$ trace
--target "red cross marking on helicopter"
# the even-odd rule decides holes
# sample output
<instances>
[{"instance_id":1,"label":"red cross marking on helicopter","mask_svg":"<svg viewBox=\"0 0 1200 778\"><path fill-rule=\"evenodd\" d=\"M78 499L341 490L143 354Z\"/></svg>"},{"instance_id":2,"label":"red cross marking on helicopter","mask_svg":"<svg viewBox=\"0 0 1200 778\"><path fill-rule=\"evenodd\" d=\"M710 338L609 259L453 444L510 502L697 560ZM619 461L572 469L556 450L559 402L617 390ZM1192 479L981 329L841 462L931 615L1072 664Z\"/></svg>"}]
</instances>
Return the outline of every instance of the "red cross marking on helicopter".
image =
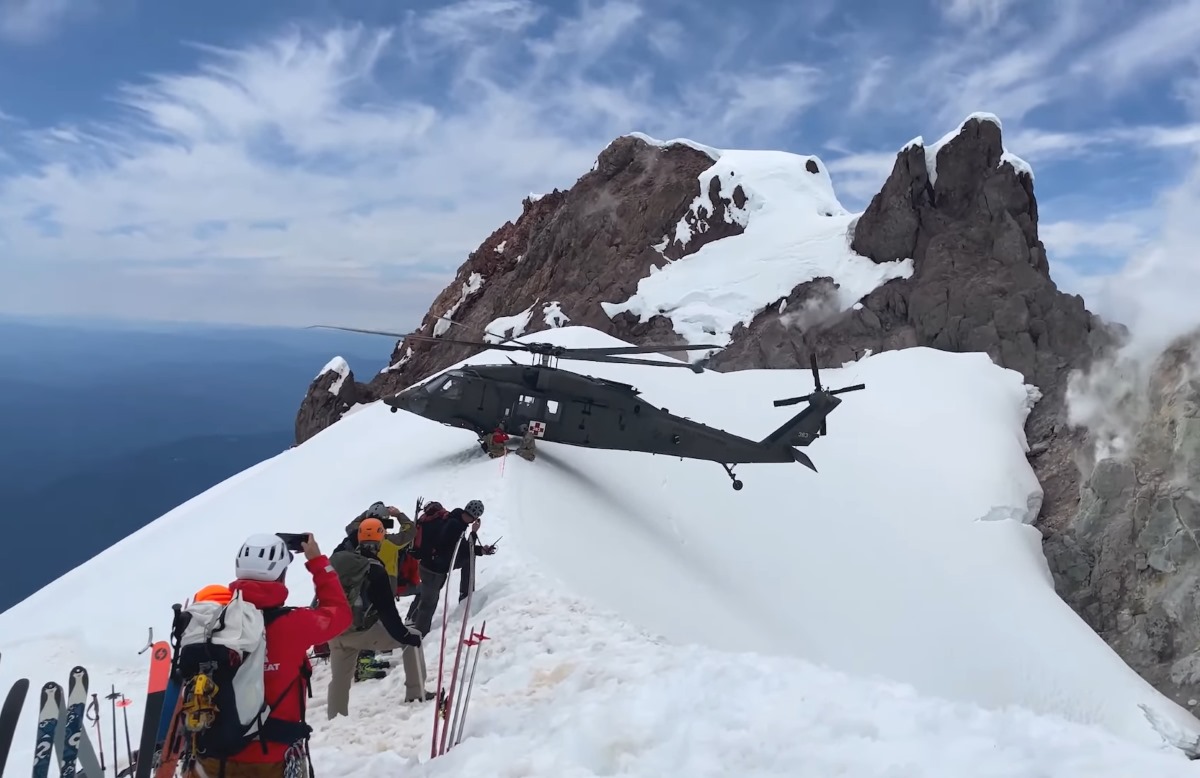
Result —
<instances>
[{"instance_id":1,"label":"red cross marking on helicopter","mask_svg":"<svg viewBox=\"0 0 1200 778\"><path fill-rule=\"evenodd\" d=\"M535 437L543 437L545 430L545 423L540 421L534 421L529 424L529 429Z\"/></svg>"}]
</instances>

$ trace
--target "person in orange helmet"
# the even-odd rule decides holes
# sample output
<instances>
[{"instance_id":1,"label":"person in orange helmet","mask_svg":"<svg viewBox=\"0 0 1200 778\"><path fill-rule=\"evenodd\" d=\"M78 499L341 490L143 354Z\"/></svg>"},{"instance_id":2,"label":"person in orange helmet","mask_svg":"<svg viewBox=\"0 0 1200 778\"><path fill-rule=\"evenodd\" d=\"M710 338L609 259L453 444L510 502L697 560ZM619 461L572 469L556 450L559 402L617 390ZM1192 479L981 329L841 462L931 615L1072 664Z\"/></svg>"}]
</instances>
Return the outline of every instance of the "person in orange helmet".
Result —
<instances>
[{"instance_id":1,"label":"person in orange helmet","mask_svg":"<svg viewBox=\"0 0 1200 778\"><path fill-rule=\"evenodd\" d=\"M421 642L422 634L405 624L396 607L394 591L383 563L378 559L378 551L385 537L385 527L378 518L366 518L358 525L355 548L339 548L330 558L330 563L338 575L351 607L353 618L350 627L329 642L331 678L328 687L327 716L331 719L339 715L349 715L349 697L360 652L401 649L405 676L406 702L428 701L436 695L425 689L427 676Z\"/></svg>"},{"instance_id":2,"label":"person in orange helmet","mask_svg":"<svg viewBox=\"0 0 1200 778\"><path fill-rule=\"evenodd\" d=\"M193 601L197 602L206 601L212 601L226 606L232 599L232 592L227 586L219 584L211 584L197 591L193 597Z\"/></svg>"},{"instance_id":3,"label":"person in orange helmet","mask_svg":"<svg viewBox=\"0 0 1200 778\"><path fill-rule=\"evenodd\" d=\"M173 674L168 683L158 729L157 739L160 743L165 741L168 736L172 719L179 714L179 700L180 688L176 679ZM210 584L198 590L192 597L193 602L212 601L226 606L232 599L232 592L227 586L219 584Z\"/></svg>"}]
</instances>

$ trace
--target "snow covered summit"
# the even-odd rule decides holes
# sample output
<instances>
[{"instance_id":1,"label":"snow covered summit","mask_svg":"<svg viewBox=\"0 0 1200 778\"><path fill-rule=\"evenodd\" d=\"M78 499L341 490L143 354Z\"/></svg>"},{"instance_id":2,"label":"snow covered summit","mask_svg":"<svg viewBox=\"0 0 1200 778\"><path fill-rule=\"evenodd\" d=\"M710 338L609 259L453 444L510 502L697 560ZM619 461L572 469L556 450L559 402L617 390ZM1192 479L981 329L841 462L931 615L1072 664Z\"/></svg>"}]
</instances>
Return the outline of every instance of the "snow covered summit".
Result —
<instances>
[{"instance_id":1,"label":"snow covered summit","mask_svg":"<svg viewBox=\"0 0 1200 778\"><path fill-rule=\"evenodd\" d=\"M671 263L639 281L636 294L626 300L601 303L609 317L628 311L642 323L659 314L670 320L674 330L686 343L728 345L736 325L748 325L765 306L789 295L797 285L825 276L838 283L836 311L846 310L889 279L912 276L912 259L877 263L850 250L855 217L837 200L826 166L816 157L777 151L741 150L708 150L717 156L713 164L699 175L699 192L685 214L656 248L692 243L696 231L705 232L715 217L742 228L741 233L705 244L685 258ZM690 357L698 361L709 355L697 350ZM718 200L725 205L717 214L715 204Z\"/></svg>"},{"instance_id":2,"label":"snow covered summit","mask_svg":"<svg viewBox=\"0 0 1200 778\"><path fill-rule=\"evenodd\" d=\"M348 520L377 498L405 507L419 495L449 503L484 500L483 540L504 536L498 555L481 559L475 621L488 620L488 634L463 745L426 764L431 709L398 705L402 676L355 685L349 719L324 722L325 667L319 667L311 714L317 775L598 775L942 776L977 775L1071 778L1194 775L1193 765L1163 743L1138 706L1194 734L1200 725L1139 678L1055 596L1031 520L1042 494L1028 464L1022 426L1032 398L1018 373L995 366L986 356L916 348L876 355L828 372L829 384L867 383L830 416L829 435L809 448L820 473L789 464L740 467L745 489L735 493L713 463L542 444L536 461L487 459L469 435L374 403L307 442L220 484L106 551L0 616L0 688L22 673L40 682L83 662L99 687L111 682L133 694L144 686L146 628L165 634L172 602L231 576L233 552L245 535L259 531L313 531L329 550ZM650 401L701 421L753 437L776 427L793 409L773 408L771 400L811 390L807 371L690 372L628 365L588 364L585 371L637 386ZM584 327L562 327L536 337L569 346L611 346L613 338ZM292 604L305 604L313 593L301 570L291 571ZM19 765L34 742L27 712L12 760ZM436 668L437 630L426 640L429 668ZM469 362L504 361L500 352L484 352Z\"/></svg>"}]
</instances>

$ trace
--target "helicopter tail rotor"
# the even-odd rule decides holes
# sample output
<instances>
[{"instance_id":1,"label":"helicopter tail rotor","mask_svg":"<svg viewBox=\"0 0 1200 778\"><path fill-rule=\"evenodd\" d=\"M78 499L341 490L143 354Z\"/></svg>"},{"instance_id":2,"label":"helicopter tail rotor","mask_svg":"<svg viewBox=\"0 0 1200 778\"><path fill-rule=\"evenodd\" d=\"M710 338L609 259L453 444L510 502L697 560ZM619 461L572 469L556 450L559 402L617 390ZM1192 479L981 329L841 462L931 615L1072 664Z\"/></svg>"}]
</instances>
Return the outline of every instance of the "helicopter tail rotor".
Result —
<instances>
[{"instance_id":1,"label":"helicopter tail rotor","mask_svg":"<svg viewBox=\"0 0 1200 778\"><path fill-rule=\"evenodd\" d=\"M814 352L810 356L810 362L814 385L814 391L807 395L776 400L773 403L774 407L780 407L794 405L803 402L812 402L815 397L828 398L845 393L865 389L865 384L859 384L832 390L825 389L821 384L816 356ZM818 435L823 436L827 434L826 421L822 418Z\"/></svg>"}]
</instances>

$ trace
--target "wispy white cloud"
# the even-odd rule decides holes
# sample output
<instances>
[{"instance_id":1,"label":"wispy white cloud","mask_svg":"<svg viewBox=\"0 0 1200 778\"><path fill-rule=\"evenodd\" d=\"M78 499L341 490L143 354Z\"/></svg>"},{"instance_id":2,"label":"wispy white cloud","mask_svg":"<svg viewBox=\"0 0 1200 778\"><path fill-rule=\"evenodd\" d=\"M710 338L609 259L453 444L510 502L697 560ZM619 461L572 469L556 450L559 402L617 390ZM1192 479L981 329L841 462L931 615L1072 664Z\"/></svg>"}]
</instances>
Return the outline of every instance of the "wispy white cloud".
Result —
<instances>
[{"instance_id":1,"label":"wispy white cloud","mask_svg":"<svg viewBox=\"0 0 1200 778\"><path fill-rule=\"evenodd\" d=\"M0 0L0 38L11 42L30 43L42 41L50 35L59 26L70 18L91 12L93 8L92 0Z\"/></svg>"},{"instance_id":2,"label":"wispy white cloud","mask_svg":"<svg viewBox=\"0 0 1200 778\"><path fill-rule=\"evenodd\" d=\"M352 25L324 29L295 25L244 49L195 44L201 63L192 71L159 73L121 87L113 96L119 113L100 122L28 129L19 150L26 164L0 179L0 250L15 260L0 268L0 287L29 289L32 267L71 283L76 268L110 265L114 281L153 290L211 316L211 290L223 283L298 300L298 285L339 293L375 287L401 267L412 278L432 271L442 281L490 231L517 214L526 193L574 183L613 136L634 130L672 136L711 127L721 137L775 131L815 102L817 72L802 61L749 66L735 73L709 69L710 91L663 97L650 66L626 55L616 75L610 69L615 52L651 49L673 33L671 24L650 23L645 7L623 0L583 5L579 15L549 19L527 0L464 0L409 19L401 30ZM387 309L353 305L350 314L377 325ZM448 89L429 89L426 78L450 63ZM188 279L194 279L196 295L182 297ZM247 306L248 315L261 319L266 311ZM292 305L295 321L307 315Z\"/></svg>"},{"instance_id":3,"label":"wispy white cloud","mask_svg":"<svg viewBox=\"0 0 1200 778\"><path fill-rule=\"evenodd\" d=\"M848 201L864 203L880 190L894 166L897 156L897 151L879 151L844 155L826 160L826 164L839 196Z\"/></svg>"},{"instance_id":4,"label":"wispy white cloud","mask_svg":"<svg viewBox=\"0 0 1200 778\"><path fill-rule=\"evenodd\" d=\"M1108 90L1129 88L1135 85L1137 79L1146 75L1157 74L1193 60L1200 49L1200 0L1170 0L1155 7L1148 3L1143 6L1146 13L1131 24L1117 30L1114 35L1097 44L1074 65L1073 72L1097 75L1097 86Z\"/></svg>"},{"instance_id":5,"label":"wispy white cloud","mask_svg":"<svg viewBox=\"0 0 1200 778\"><path fill-rule=\"evenodd\" d=\"M571 185L612 137L633 130L727 146L783 147L809 154L824 148L837 191L852 207L865 204L887 177L901 143L916 134L940 134L977 109L1002 116L1007 146L1034 163L1117 154L1123 146L1181 154L1200 144L1200 124L1132 123L1052 124L1034 120L1073 102L1110 69L1131 79L1098 96L1106 101L1133 90L1142 74L1161 73L1165 59L1118 57L1109 66L1097 52L1124 50L1138 25L1113 23L1131 3L943 0L944 25L932 16L920 31L846 19L846 5L826 1L813 14L782 3L778 13L687 15L677 0L586 0L564 16L559 7L527 0L460 0L406 15L395 28L294 25L235 47L193 43L196 67L139 77L109 93L115 111L91 121L37 127L15 120L0 124L6 157L0 163L0 309L25 304L18 290L76 288L78 305L115 305L119 299L211 316L243 305L244 317L310 319L306 307L324 291L357 323L397 326L380 290L414 298L441 284L483 237L516 214L526 193ZM1135 250L1154 238L1148 222L1097 204L1094 215L1058 214L1043 229L1055 257ZM1176 57L1175 97L1190 100L1195 72ZM1146 20L1184 2L1165 0L1139 15ZM842 38L827 36L825 25L851 24ZM61 0L46 0L37 10L49 15ZM114 288L95 294L104 277Z\"/></svg>"},{"instance_id":6,"label":"wispy white cloud","mask_svg":"<svg viewBox=\"0 0 1200 778\"><path fill-rule=\"evenodd\" d=\"M1092 255L1109 256L1125 256L1145 246L1150 241L1151 236L1145 225L1132 221L1117 222L1113 221L1085 222L1079 221L1059 221L1040 224L1039 234L1053 255L1060 259Z\"/></svg>"},{"instance_id":7,"label":"wispy white cloud","mask_svg":"<svg viewBox=\"0 0 1200 778\"><path fill-rule=\"evenodd\" d=\"M961 25L970 24L980 24L985 27L991 27L998 23L1009 10L1021 0L934 0L943 14L950 22Z\"/></svg>"}]
</instances>

